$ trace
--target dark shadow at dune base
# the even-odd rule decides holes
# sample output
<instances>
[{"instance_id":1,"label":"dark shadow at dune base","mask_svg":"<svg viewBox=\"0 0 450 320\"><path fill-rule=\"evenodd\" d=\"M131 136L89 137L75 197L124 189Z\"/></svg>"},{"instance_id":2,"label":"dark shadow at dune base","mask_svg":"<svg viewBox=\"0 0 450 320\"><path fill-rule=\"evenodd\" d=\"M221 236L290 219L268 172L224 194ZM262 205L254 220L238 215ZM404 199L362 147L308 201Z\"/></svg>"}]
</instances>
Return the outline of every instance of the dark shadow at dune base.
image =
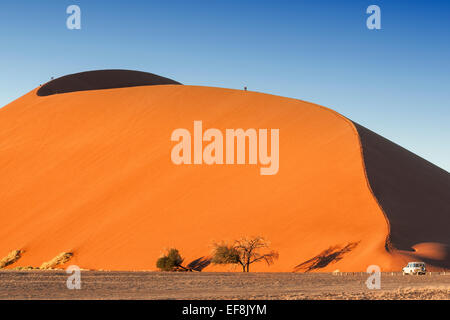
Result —
<instances>
[{"instance_id":1,"label":"dark shadow at dune base","mask_svg":"<svg viewBox=\"0 0 450 320\"><path fill-rule=\"evenodd\" d=\"M446 246L450 246L450 174L446 171L360 125L354 122L360 137L366 170L369 182L373 192L389 221L391 230L389 242L393 247L400 250L411 251L413 245L418 243L431 242L441 243ZM443 261L433 261L444 267L450 267L450 262L448 257Z\"/></svg>"},{"instance_id":2,"label":"dark shadow at dune base","mask_svg":"<svg viewBox=\"0 0 450 320\"><path fill-rule=\"evenodd\" d=\"M194 271L201 271L209 265L210 265L211 261L212 260L208 257L201 257L199 258L194 260L190 262L186 267Z\"/></svg>"},{"instance_id":3,"label":"dark shadow at dune base","mask_svg":"<svg viewBox=\"0 0 450 320\"><path fill-rule=\"evenodd\" d=\"M140 86L163 85L180 85L179 82L153 74L145 72L126 70L99 70L97 71L88 71L64 76L51 81L41 86L37 92L37 96L47 96L55 94L66 93L80 91L108 89Z\"/></svg>"},{"instance_id":4,"label":"dark shadow at dune base","mask_svg":"<svg viewBox=\"0 0 450 320\"><path fill-rule=\"evenodd\" d=\"M302 271L307 272L314 270L323 268L327 266L332 263L335 263L342 259L346 253L348 253L354 249L358 244L360 242L352 242L354 243L349 243L343 247L341 246L333 246L323 251L313 258L306 261L298 265L294 268L294 272Z\"/></svg>"}]
</instances>

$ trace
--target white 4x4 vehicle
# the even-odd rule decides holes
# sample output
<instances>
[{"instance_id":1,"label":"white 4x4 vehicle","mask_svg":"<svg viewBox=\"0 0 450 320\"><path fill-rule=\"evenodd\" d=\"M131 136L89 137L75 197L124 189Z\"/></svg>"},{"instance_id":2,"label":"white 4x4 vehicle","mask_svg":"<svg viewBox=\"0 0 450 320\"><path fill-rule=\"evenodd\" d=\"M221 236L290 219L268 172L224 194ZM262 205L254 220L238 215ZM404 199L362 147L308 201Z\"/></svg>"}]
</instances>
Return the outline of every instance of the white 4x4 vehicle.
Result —
<instances>
[{"instance_id":1,"label":"white 4x4 vehicle","mask_svg":"<svg viewBox=\"0 0 450 320\"><path fill-rule=\"evenodd\" d=\"M407 266L402 269L404 275L407 274L412 274L410 275L418 274L420 275L421 274L425 275L426 273L426 267L424 262L409 262Z\"/></svg>"}]
</instances>

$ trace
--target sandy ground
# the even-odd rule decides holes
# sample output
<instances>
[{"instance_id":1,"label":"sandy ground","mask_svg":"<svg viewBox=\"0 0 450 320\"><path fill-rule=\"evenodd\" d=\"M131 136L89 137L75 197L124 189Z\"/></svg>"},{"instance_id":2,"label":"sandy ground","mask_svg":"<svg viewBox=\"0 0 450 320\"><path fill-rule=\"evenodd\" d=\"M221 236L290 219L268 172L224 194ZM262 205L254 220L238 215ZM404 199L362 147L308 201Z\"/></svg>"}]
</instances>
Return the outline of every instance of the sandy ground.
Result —
<instances>
[{"instance_id":1,"label":"sandy ground","mask_svg":"<svg viewBox=\"0 0 450 320\"><path fill-rule=\"evenodd\" d=\"M0 299L445 299L450 300L450 273L419 276L404 276L400 274L382 273L381 290L368 290L365 284L368 275L362 273L335 275L329 273L313 274L278 273L171 273L149 272L112 272L82 271L81 276L81 290L69 290L66 286L66 281L69 275L62 271L2 271L0 275Z\"/></svg>"}]
</instances>

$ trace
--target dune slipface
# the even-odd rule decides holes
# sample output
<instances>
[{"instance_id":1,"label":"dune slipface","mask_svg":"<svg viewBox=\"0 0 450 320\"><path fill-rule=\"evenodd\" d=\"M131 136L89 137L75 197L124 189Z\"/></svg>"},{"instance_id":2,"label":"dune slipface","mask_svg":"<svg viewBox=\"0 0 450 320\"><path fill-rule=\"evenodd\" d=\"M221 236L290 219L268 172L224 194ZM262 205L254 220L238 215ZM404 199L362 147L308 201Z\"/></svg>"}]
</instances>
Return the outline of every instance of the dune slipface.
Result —
<instances>
[{"instance_id":1,"label":"dune slipface","mask_svg":"<svg viewBox=\"0 0 450 320\"><path fill-rule=\"evenodd\" d=\"M448 266L448 256L443 248L449 245L448 230L441 225L449 222L449 173L426 163L434 178L427 183L441 190L431 201L436 204L428 214L429 219L437 217L440 227L428 222L420 236L414 235L420 219L404 219L402 212L412 206L417 197L406 194L398 197L398 202L383 197L385 185L401 187L401 173L387 182L374 182L389 166L380 166L374 155L379 142L370 142L366 152L366 138L361 139L360 132L366 130L333 111L304 101L245 91L164 83L142 83L135 86L103 89L81 88L72 91L65 78L65 93L59 93L57 83L46 84L54 94L38 95L39 87L0 110L0 235L0 259L14 250L23 250L20 259L7 267L39 266L64 252L74 253L69 263L88 269L123 270L156 270L155 261L167 247L177 247L188 261L209 255L214 241L231 240L247 235L261 235L269 239L280 257L271 268L261 263L252 265L253 271L365 271L368 265L378 265L384 270L398 270L409 258L415 244L430 242L434 245L419 245L438 267ZM204 129L251 128L279 128L279 172L274 175L260 175L258 165L175 165L171 160L171 151L175 143L170 140L173 130L179 128L191 129L195 120L202 120ZM210 265L204 271L240 269ZM415 155L403 152L396 161L406 161ZM127 83L127 75L122 73L117 83ZM413 158L418 167L426 160ZM422 199L431 199L424 193Z\"/></svg>"}]
</instances>

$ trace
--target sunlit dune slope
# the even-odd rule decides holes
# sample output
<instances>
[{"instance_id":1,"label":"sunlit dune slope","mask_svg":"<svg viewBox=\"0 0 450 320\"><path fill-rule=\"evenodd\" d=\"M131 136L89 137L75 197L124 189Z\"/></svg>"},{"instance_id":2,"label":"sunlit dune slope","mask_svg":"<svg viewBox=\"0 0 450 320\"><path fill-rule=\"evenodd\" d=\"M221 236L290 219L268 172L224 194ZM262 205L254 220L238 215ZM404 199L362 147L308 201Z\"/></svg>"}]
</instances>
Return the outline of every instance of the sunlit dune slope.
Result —
<instances>
[{"instance_id":1,"label":"sunlit dune slope","mask_svg":"<svg viewBox=\"0 0 450 320\"><path fill-rule=\"evenodd\" d=\"M174 85L157 85L64 93L38 97L35 90L0 110L0 259L13 250L24 250L21 258L9 267L38 266L63 252L74 253L70 263L89 269L126 270L156 270L155 262L166 247L177 247L188 262L211 253L213 241L232 240L243 236L262 235L271 241L271 247L281 255L272 267L268 267L262 263L253 265L252 271L365 271L368 265L377 264L384 270L398 269L406 260L387 251L385 245L389 232L389 225L367 181L359 137L353 123L333 111L307 102L259 93L216 88ZM193 120L203 121L203 129L216 128L224 132L228 128L280 129L280 166L277 175L260 175L259 165L174 165L171 160L171 150L176 143L170 140L172 130L186 128L193 132ZM204 271L227 270L241 270L210 265Z\"/></svg>"}]
</instances>

